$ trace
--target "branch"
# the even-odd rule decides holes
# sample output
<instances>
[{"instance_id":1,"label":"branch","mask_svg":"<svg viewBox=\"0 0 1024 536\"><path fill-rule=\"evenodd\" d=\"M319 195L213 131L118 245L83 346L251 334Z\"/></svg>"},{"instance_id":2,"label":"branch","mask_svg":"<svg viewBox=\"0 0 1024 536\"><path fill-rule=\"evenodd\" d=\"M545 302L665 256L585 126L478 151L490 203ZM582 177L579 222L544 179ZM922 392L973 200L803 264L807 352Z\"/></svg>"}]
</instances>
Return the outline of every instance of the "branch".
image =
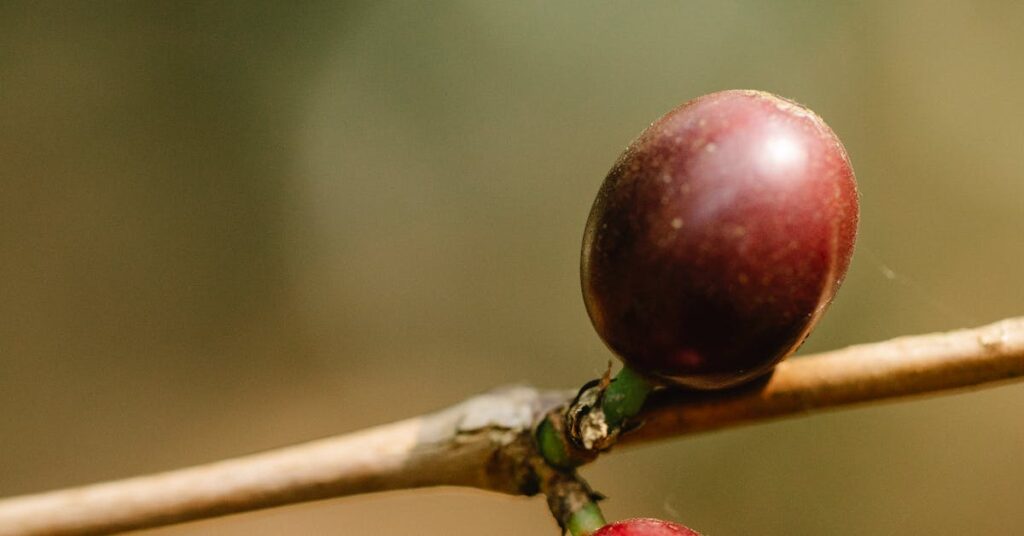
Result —
<instances>
[{"instance_id":1,"label":"branch","mask_svg":"<svg viewBox=\"0 0 1024 536\"><path fill-rule=\"evenodd\" d=\"M527 387L513 387L478 396L443 411L357 432L248 456L158 474L14 498L0 500L0 536L102 534L151 527L312 500L383 491L438 486L463 486L515 494L531 494L528 459L530 428L537 419L569 396L568 392L542 393Z\"/></svg>"},{"instance_id":2,"label":"branch","mask_svg":"<svg viewBox=\"0 0 1024 536\"><path fill-rule=\"evenodd\" d=\"M781 417L805 414L812 411L917 395L937 394L945 391L982 386L1024 377L1024 316L973 329L898 338L878 343L858 345L838 350L781 362L770 377L751 386L720 392L707 393L666 390L654 393L642 413L643 426L620 439L619 444L639 443L674 436L714 430Z\"/></svg>"},{"instance_id":3,"label":"branch","mask_svg":"<svg viewBox=\"0 0 1024 536\"><path fill-rule=\"evenodd\" d=\"M387 490L449 485L528 495L538 492L541 482L531 464L533 458L532 427L546 412L569 397L569 393L519 387L485 394L441 412L359 432L241 458L132 479L9 499L0 501L0 536L43 534L96 534L155 526L304 501ZM626 445L855 404L984 385L1024 376L1024 316L976 329L905 338L789 360L779 365L771 377L752 386L723 392L657 391L638 418L644 425L619 440Z\"/></svg>"}]
</instances>

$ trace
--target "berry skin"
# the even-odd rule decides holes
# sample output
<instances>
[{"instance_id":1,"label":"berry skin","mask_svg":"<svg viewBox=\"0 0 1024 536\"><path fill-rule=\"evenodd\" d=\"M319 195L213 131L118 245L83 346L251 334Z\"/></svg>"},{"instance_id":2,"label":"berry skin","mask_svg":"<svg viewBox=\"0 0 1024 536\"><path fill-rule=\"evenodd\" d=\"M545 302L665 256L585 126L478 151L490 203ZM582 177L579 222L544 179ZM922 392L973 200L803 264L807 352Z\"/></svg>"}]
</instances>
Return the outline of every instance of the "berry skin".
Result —
<instances>
[{"instance_id":1,"label":"berry skin","mask_svg":"<svg viewBox=\"0 0 1024 536\"><path fill-rule=\"evenodd\" d=\"M584 300L593 325L606 344L627 364L644 375L691 388L712 389L734 386L762 375L800 346L838 290L852 256L859 213L856 180L844 147L829 127L815 113L791 101L763 92L735 90L705 95L674 109L647 128L616 162L600 189L585 229L581 267Z\"/></svg>"},{"instance_id":2,"label":"berry skin","mask_svg":"<svg viewBox=\"0 0 1024 536\"><path fill-rule=\"evenodd\" d=\"M661 520L645 518L635 518L609 524L596 531L590 536L700 536L700 534L684 526Z\"/></svg>"}]
</instances>

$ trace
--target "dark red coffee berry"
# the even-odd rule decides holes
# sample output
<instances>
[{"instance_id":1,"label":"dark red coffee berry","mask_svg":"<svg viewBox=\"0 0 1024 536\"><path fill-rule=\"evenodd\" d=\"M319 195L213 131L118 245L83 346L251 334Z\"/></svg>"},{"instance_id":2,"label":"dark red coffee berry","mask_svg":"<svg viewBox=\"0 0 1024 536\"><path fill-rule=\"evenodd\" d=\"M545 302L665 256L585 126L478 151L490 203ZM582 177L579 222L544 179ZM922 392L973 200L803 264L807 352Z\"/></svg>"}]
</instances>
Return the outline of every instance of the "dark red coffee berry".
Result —
<instances>
[{"instance_id":1,"label":"dark red coffee berry","mask_svg":"<svg viewBox=\"0 0 1024 536\"><path fill-rule=\"evenodd\" d=\"M582 284L587 309L598 333L615 353L637 371L685 386L706 389L732 386L763 374L802 343L838 290L852 256L858 219L858 195L854 175L844 147L829 127L813 112L794 102L763 92L733 90L703 96L674 109L646 129L625 151L604 181L587 223L582 252Z\"/></svg>"},{"instance_id":2,"label":"dark red coffee berry","mask_svg":"<svg viewBox=\"0 0 1024 536\"><path fill-rule=\"evenodd\" d=\"M656 519L636 518L608 524L592 534L592 536L700 536L700 534L682 525Z\"/></svg>"}]
</instances>

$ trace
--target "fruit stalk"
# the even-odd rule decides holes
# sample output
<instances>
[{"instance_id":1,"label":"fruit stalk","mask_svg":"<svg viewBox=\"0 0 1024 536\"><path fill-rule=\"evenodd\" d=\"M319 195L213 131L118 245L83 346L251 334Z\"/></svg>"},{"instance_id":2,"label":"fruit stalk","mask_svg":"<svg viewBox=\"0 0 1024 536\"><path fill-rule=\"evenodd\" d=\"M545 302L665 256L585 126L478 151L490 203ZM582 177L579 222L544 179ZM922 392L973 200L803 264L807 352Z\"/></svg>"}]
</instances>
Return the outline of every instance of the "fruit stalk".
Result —
<instances>
[{"instance_id":1,"label":"fruit stalk","mask_svg":"<svg viewBox=\"0 0 1024 536\"><path fill-rule=\"evenodd\" d=\"M537 437L539 451L546 461L555 467L566 468L578 467L590 461L601 451L611 447L631 418L640 412L654 385L641 375L629 367L624 367L615 378L609 381L607 377L589 383L583 387L575 399L564 408L549 413L538 428Z\"/></svg>"},{"instance_id":2,"label":"fruit stalk","mask_svg":"<svg viewBox=\"0 0 1024 536\"><path fill-rule=\"evenodd\" d=\"M574 536L589 536L606 524L605 520L597 503L604 497L594 492L584 480L572 469L562 469L552 466L542 458L535 456L532 460L532 468L540 491L545 495L550 512L561 528Z\"/></svg>"},{"instance_id":3,"label":"fruit stalk","mask_svg":"<svg viewBox=\"0 0 1024 536\"><path fill-rule=\"evenodd\" d=\"M596 503L591 502L580 509L572 516L566 525L566 528L572 536L590 536L606 524L604 517Z\"/></svg>"}]
</instances>

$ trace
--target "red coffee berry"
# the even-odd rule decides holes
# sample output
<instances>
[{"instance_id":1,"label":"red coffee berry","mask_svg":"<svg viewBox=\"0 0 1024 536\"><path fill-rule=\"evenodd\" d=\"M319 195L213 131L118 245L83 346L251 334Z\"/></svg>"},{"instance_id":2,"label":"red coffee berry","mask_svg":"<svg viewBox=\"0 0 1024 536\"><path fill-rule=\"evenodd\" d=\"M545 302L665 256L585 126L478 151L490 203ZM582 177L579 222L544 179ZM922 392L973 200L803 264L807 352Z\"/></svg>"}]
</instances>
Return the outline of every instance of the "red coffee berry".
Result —
<instances>
[{"instance_id":1,"label":"red coffee berry","mask_svg":"<svg viewBox=\"0 0 1024 536\"><path fill-rule=\"evenodd\" d=\"M700 536L700 534L682 525L656 519L642 518L635 518L608 524L592 534L592 536Z\"/></svg>"},{"instance_id":2,"label":"red coffee berry","mask_svg":"<svg viewBox=\"0 0 1024 536\"><path fill-rule=\"evenodd\" d=\"M838 290L852 256L858 219L858 195L854 174L844 147L829 127L813 111L793 102L764 92L733 90L703 96L674 109L646 129L624 152L605 179L586 225L581 272L586 307L596 330L608 346L636 371L682 385L705 389L728 387L762 375L802 343Z\"/></svg>"}]
</instances>

